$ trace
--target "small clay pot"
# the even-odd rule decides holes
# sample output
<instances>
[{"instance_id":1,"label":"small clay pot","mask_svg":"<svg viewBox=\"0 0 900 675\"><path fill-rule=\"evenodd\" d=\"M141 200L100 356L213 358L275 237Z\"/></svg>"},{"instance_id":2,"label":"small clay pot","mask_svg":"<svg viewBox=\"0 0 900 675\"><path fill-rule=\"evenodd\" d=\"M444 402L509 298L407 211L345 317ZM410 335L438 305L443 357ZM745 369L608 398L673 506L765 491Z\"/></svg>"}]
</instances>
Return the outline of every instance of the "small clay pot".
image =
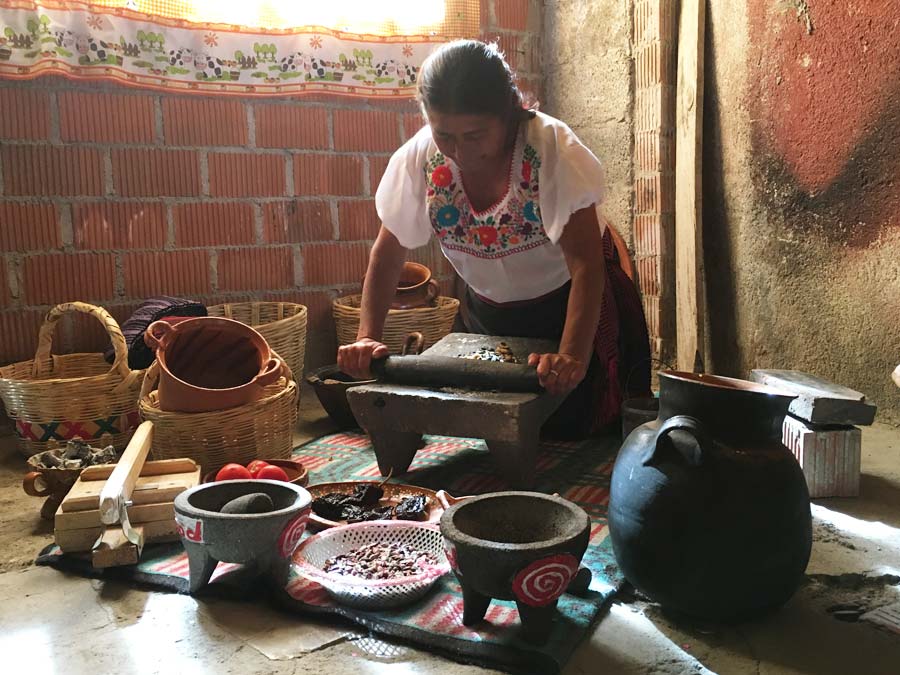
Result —
<instances>
[{"instance_id":1,"label":"small clay pot","mask_svg":"<svg viewBox=\"0 0 900 675\"><path fill-rule=\"evenodd\" d=\"M516 601L526 640L543 643L549 635L559 597L571 587L586 588L590 574L588 570L579 570L580 562L589 542L590 518L580 507L562 498L541 493L510 491L471 497L458 501L444 512L440 523L448 559L462 587L464 604L463 623L468 626L476 624L484 617L492 598Z\"/></svg>"},{"instance_id":2,"label":"small clay pot","mask_svg":"<svg viewBox=\"0 0 900 675\"><path fill-rule=\"evenodd\" d=\"M401 274L394 300L391 305L391 309L410 309L429 306L433 306L435 298L439 295L440 287L437 281L432 278L432 274L429 268L418 263L410 262L405 262Z\"/></svg>"},{"instance_id":3,"label":"small clay pot","mask_svg":"<svg viewBox=\"0 0 900 675\"><path fill-rule=\"evenodd\" d=\"M286 583L292 556L304 532L311 509L311 494L302 487L279 481L254 479L225 481L199 485L182 492L174 500L176 527L189 558L190 592L194 594L207 584L219 561L255 566L258 572L269 577L280 589ZM270 497L275 507L274 511L262 513L221 513L222 506L234 499L256 493L264 493Z\"/></svg>"},{"instance_id":4,"label":"small clay pot","mask_svg":"<svg viewBox=\"0 0 900 675\"><path fill-rule=\"evenodd\" d=\"M183 320L174 325L166 321L156 321L144 333L145 344L155 351L160 368L158 392L160 410L192 413L226 409L250 403L264 396L264 388L274 383L287 372L284 362L273 353L265 339L253 328L235 320L218 317L197 317Z\"/></svg>"},{"instance_id":5,"label":"small clay pot","mask_svg":"<svg viewBox=\"0 0 900 675\"><path fill-rule=\"evenodd\" d=\"M27 460L30 470L23 478L23 489L27 495L38 497L47 497L41 509L41 517L46 520L53 520L56 512L64 498L77 480L83 468L51 468L40 466L38 462L38 456L44 453L38 453Z\"/></svg>"}]
</instances>

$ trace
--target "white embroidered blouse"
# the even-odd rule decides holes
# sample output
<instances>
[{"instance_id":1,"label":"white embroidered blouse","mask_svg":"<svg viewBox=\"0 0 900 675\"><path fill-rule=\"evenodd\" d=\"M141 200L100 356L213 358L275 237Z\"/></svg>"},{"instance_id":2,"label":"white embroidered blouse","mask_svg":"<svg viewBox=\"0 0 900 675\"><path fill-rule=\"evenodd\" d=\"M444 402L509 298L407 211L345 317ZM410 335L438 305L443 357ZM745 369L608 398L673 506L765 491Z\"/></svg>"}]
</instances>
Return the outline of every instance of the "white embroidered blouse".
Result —
<instances>
[{"instance_id":1,"label":"white embroidered blouse","mask_svg":"<svg viewBox=\"0 0 900 675\"><path fill-rule=\"evenodd\" d=\"M376 209L383 225L408 249L425 245L433 234L438 236L443 252L458 273L477 294L499 303L527 300L540 297L564 285L570 277L561 247L557 244L572 213L603 200L603 176L600 162L564 123L540 112L534 118L521 124L513 152L508 187L504 198L484 212L475 211L468 200L457 165L438 150L427 125L393 154L376 193Z\"/></svg>"}]
</instances>

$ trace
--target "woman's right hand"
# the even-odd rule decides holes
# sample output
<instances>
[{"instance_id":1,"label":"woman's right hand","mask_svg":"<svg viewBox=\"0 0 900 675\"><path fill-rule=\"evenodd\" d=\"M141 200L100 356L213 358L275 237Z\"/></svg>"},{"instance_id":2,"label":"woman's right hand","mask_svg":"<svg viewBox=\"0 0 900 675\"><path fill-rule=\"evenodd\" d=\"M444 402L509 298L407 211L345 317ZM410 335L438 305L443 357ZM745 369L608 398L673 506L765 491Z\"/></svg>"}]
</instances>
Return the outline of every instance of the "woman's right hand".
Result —
<instances>
[{"instance_id":1,"label":"woman's right hand","mask_svg":"<svg viewBox=\"0 0 900 675\"><path fill-rule=\"evenodd\" d=\"M341 371L356 379L373 379L370 369L371 360L389 356L389 349L384 344L370 338L364 337L351 344L339 347L337 365Z\"/></svg>"}]
</instances>

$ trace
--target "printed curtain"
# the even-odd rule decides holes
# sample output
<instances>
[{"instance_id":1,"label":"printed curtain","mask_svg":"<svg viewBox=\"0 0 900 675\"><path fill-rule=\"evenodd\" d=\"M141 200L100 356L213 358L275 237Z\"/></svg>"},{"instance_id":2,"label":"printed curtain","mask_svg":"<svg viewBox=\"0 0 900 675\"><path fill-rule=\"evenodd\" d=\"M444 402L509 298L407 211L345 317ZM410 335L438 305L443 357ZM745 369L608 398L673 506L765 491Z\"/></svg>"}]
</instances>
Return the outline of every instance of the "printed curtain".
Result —
<instances>
[{"instance_id":1,"label":"printed curtain","mask_svg":"<svg viewBox=\"0 0 900 675\"><path fill-rule=\"evenodd\" d=\"M0 78L31 79L47 73L82 79L107 79L130 85L170 91L278 96L328 93L364 97L408 98L412 96L417 73L427 55L445 40L479 35L480 0L234 0L96 0L89 2L46 0L0 0Z\"/></svg>"}]
</instances>

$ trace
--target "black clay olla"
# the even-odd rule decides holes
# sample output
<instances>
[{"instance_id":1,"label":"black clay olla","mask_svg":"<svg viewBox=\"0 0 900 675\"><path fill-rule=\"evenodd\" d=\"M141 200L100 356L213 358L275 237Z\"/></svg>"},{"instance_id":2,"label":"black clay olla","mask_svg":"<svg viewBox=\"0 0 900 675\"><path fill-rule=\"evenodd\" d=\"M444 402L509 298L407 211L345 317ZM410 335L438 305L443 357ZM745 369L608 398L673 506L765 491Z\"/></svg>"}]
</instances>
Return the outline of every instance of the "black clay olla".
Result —
<instances>
[{"instance_id":1,"label":"black clay olla","mask_svg":"<svg viewBox=\"0 0 900 675\"><path fill-rule=\"evenodd\" d=\"M635 429L624 442L613 471L609 507L609 527L616 558L625 576L634 586L664 606L707 621L736 621L760 614L785 603L798 587L809 560L811 545L811 514L807 487L800 466L781 441L783 420L792 397L776 390L742 380L675 372L660 372L660 417Z\"/></svg>"},{"instance_id":2,"label":"black clay olla","mask_svg":"<svg viewBox=\"0 0 900 675\"><path fill-rule=\"evenodd\" d=\"M190 578L190 592L195 593L206 585L219 561L254 565L260 573L269 575L277 585L283 586L287 578L291 557L300 542L311 510L311 495L303 487L280 481L255 479L225 481L203 484L184 491L174 499L175 521L189 560ZM273 509L263 512L246 512L252 507L244 497L268 499ZM242 512L228 513L222 511L228 504Z\"/></svg>"},{"instance_id":3,"label":"black clay olla","mask_svg":"<svg viewBox=\"0 0 900 675\"><path fill-rule=\"evenodd\" d=\"M483 619L492 598L515 600L526 638L535 642L544 642L548 636L559 599L574 579L584 585L586 571L579 573L579 565L589 541L590 519L581 508L565 499L540 493L511 491L488 494L461 500L443 513L440 523L449 562L463 590L464 608L463 624L472 625Z\"/></svg>"}]
</instances>

